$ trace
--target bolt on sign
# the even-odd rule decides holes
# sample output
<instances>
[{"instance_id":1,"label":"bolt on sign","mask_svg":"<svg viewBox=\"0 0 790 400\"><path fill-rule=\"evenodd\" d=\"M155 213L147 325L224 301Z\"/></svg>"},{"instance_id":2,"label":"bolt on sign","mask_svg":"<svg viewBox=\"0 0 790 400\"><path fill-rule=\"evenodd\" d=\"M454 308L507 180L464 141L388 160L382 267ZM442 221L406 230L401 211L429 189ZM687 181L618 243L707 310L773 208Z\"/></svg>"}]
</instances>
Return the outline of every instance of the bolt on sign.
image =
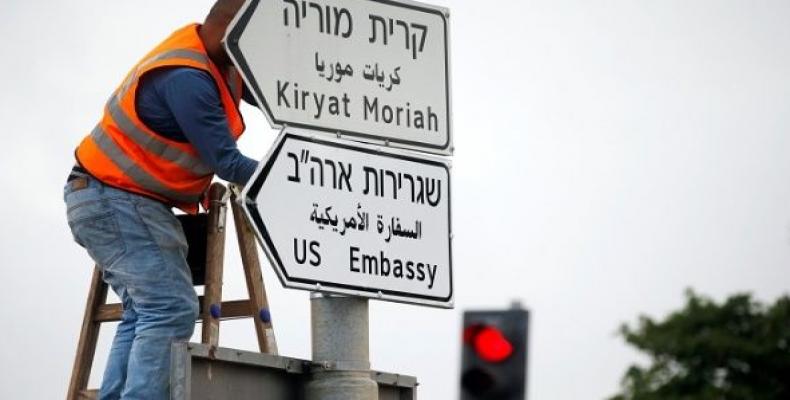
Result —
<instances>
[{"instance_id":1,"label":"bolt on sign","mask_svg":"<svg viewBox=\"0 0 790 400\"><path fill-rule=\"evenodd\" d=\"M283 131L243 192L244 208L266 253L285 287L376 298L386 300L450 308L453 300L450 210L450 168L445 159L321 136L308 135L289 128Z\"/></svg>"},{"instance_id":2,"label":"bolt on sign","mask_svg":"<svg viewBox=\"0 0 790 400\"><path fill-rule=\"evenodd\" d=\"M452 154L448 9L409 1L391 0L248 0L231 25L225 39L226 48L273 128L290 127L328 132L359 140L445 155Z\"/></svg>"}]
</instances>

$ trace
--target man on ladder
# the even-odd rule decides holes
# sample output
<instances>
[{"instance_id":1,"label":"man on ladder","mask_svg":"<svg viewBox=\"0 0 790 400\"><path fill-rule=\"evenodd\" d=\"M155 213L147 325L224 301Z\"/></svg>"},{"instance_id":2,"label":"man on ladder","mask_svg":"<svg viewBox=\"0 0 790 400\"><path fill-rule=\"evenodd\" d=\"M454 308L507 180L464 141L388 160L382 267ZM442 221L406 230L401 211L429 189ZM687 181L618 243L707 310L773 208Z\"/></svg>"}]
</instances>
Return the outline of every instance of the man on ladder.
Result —
<instances>
[{"instance_id":1,"label":"man on ladder","mask_svg":"<svg viewBox=\"0 0 790 400\"><path fill-rule=\"evenodd\" d=\"M244 0L217 0L203 25L193 24L176 31L139 62L109 99L100 122L76 149L76 163L64 189L68 221L76 242L85 248L103 273L103 279L121 299L123 312L110 352L98 399L167 399L169 394L170 349L173 341L187 341L192 335L199 307L186 258L187 246L184 233L171 208L176 207L188 213L196 213L200 202L215 173L224 180L244 185L258 164L238 151L235 142L245 129L238 107L245 88L220 43L226 29Z\"/></svg>"}]
</instances>

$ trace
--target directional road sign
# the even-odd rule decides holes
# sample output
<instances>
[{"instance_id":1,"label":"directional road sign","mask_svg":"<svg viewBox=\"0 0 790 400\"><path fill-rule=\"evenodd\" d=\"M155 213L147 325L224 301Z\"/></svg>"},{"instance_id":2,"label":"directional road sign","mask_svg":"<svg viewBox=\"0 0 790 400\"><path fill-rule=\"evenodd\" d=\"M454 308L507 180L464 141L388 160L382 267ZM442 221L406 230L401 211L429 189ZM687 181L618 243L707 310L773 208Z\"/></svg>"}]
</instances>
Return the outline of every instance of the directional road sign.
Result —
<instances>
[{"instance_id":1,"label":"directional road sign","mask_svg":"<svg viewBox=\"0 0 790 400\"><path fill-rule=\"evenodd\" d=\"M452 154L448 13L446 9L408 1L382 0L248 0L231 25L225 40L227 50L272 125L277 128L287 126L351 136L355 139L447 155Z\"/></svg>"},{"instance_id":2,"label":"directional road sign","mask_svg":"<svg viewBox=\"0 0 790 400\"><path fill-rule=\"evenodd\" d=\"M450 210L450 168L443 159L346 141L301 133L288 129L283 131L243 192L244 208L254 227L264 249L284 286L301 289L362 296L387 300L450 308L453 300Z\"/></svg>"}]
</instances>

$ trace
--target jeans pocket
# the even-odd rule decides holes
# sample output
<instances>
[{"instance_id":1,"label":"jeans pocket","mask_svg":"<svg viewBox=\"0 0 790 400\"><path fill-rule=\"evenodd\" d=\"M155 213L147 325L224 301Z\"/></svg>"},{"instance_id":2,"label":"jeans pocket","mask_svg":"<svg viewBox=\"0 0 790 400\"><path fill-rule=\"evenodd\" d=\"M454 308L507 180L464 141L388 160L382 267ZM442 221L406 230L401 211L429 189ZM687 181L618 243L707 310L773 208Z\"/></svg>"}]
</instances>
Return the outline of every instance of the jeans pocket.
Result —
<instances>
[{"instance_id":1,"label":"jeans pocket","mask_svg":"<svg viewBox=\"0 0 790 400\"><path fill-rule=\"evenodd\" d=\"M138 212L150 233L157 244L162 248L168 250L175 249L183 253L185 258L189 247L181 224L174 214L166 207L161 204L152 202L142 202L137 205Z\"/></svg>"},{"instance_id":2,"label":"jeans pocket","mask_svg":"<svg viewBox=\"0 0 790 400\"><path fill-rule=\"evenodd\" d=\"M126 252L126 247L122 237L116 215L105 201L97 201L81 205L74 213L69 215L69 225L76 242L86 249L95 262L102 267L107 267L111 265Z\"/></svg>"}]
</instances>

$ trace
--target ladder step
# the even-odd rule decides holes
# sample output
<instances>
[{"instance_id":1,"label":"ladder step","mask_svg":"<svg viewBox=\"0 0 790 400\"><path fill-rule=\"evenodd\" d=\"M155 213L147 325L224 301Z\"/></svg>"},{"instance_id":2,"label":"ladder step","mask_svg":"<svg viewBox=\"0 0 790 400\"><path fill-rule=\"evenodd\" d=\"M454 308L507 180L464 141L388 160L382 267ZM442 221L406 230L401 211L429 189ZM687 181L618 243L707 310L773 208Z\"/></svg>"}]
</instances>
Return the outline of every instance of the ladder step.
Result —
<instances>
[{"instance_id":1,"label":"ladder step","mask_svg":"<svg viewBox=\"0 0 790 400\"><path fill-rule=\"evenodd\" d=\"M258 311L251 309L251 300L237 300L222 302L221 310L221 316L220 320L225 320L234 319L257 316ZM122 306L118 303L113 304L107 304L99 306L95 315L94 322L107 322L120 321L122 314ZM203 296L199 296L200 309L201 315L203 312Z\"/></svg>"},{"instance_id":2,"label":"ladder step","mask_svg":"<svg viewBox=\"0 0 790 400\"><path fill-rule=\"evenodd\" d=\"M79 395L78 400L95 400L98 396L98 390L82 390L84 391L80 391Z\"/></svg>"}]
</instances>

